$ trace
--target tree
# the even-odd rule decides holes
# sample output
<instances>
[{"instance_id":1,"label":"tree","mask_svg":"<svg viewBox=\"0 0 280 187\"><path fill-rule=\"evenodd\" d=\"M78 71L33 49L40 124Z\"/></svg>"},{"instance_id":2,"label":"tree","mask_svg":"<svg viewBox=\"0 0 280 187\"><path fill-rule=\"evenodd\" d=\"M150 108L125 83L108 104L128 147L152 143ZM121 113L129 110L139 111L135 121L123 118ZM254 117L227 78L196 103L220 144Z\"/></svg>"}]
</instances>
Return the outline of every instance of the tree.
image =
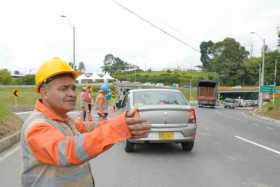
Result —
<instances>
[{"instance_id":1,"label":"tree","mask_svg":"<svg viewBox=\"0 0 280 187\"><path fill-rule=\"evenodd\" d=\"M140 70L138 66L131 64L128 63L124 61L120 58L119 57L115 57L111 54L107 54L104 59L103 63L105 64L101 67L103 72L107 72L111 74L113 74L120 71L124 71L132 68L129 67L135 67L133 68L138 69Z\"/></svg>"},{"instance_id":2,"label":"tree","mask_svg":"<svg viewBox=\"0 0 280 187\"><path fill-rule=\"evenodd\" d=\"M82 73L85 73L86 71L85 65L84 62L80 61L82 62L79 62L78 70Z\"/></svg>"},{"instance_id":3,"label":"tree","mask_svg":"<svg viewBox=\"0 0 280 187\"><path fill-rule=\"evenodd\" d=\"M71 62L67 63L75 70L77 70L77 66L75 65L73 65L75 64Z\"/></svg>"},{"instance_id":4,"label":"tree","mask_svg":"<svg viewBox=\"0 0 280 187\"><path fill-rule=\"evenodd\" d=\"M244 85L258 85L259 79L259 69L261 62L261 58L252 57L250 58L245 60L242 68L243 70L243 74L241 74L241 79Z\"/></svg>"},{"instance_id":5,"label":"tree","mask_svg":"<svg viewBox=\"0 0 280 187\"><path fill-rule=\"evenodd\" d=\"M103 72L107 72L111 74L112 72L112 66L114 62L115 57L111 54L107 54L106 56L105 54L105 57L103 61L104 65L104 66L101 67Z\"/></svg>"},{"instance_id":6,"label":"tree","mask_svg":"<svg viewBox=\"0 0 280 187\"><path fill-rule=\"evenodd\" d=\"M275 75L275 64L276 60L278 62L277 65L277 84L278 86L280 83L280 78L279 74L280 70L280 53L276 50L274 51L270 51L265 53L265 63L264 80L264 84L272 84L274 83Z\"/></svg>"},{"instance_id":7,"label":"tree","mask_svg":"<svg viewBox=\"0 0 280 187\"><path fill-rule=\"evenodd\" d=\"M35 75L26 75L22 77L15 80L14 79L14 84L21 85L35 85Z\"/></svg>"},{"instance_id":8,"label":"tree","mask_svg":"<svg viewBox=\"0 0 280 187\"><path fill-rule=\"evenodd\" d=\"M11 84L12 80L11 76L8 70L6 69L0 69L0 84L6 85Z\"/></svg>"},{"instance_id":9,"label":"tree","mask_svg":"<svg viewBox=\"0 0 280 187\"><path fill-rule=\"evenodd\" d=\"M211 40L207 42L202 42L200 45L200 51L201 55L200 59L203 65L203 67L206 67L209 63L211 58L210 58L211 48L212 48L214 44Z\"/></svg>"},{"instance_id":10,"label":"tree","mask_svg":"<svg viewBox=\"0 0 280 187\"><path fill-rule=\"evenodd\" d=\"M110 64L114 64L113 63L115 57L112 55L114 54L107 54L106 56L105 54L104 63Z\"/></svg>"},{"instance_id":11,"label":"tree","mask_svg":"<svg viewBox=\"0 0 280 187\"><path fill-rule=\"evenodd\" d=\"M114 63L112 65L112 73L116 72L117 71L122 71L128 69L129 65L129 64L125 62L121 59L118 57L116 57Z\"/></svg>"},{"instance_id":12,"label":"tree","mask_svg":"<svg viewBox=\"0 0 280 187\"><path fill-rule=\"evenodd\" d=\"M210 72L217 72L219 75L221 84L234 85L238 85L242 84L242 76L244 72L243 66L244 60L248 58L249 52L234 39L232 38L225 38L224 40L219 42L215 43L208 42L208 44L202 42L201 44L202 48L203 54L201 54L202 60L204 61L203 65L203 69Z\"/></svg>"},{"instance_id":13,"label":"tree","mask_svg":"<svg viewBox=\"0 0 280 187\"><path fill-rule=\"evenodd\" d=\"M20 75L20 72L17 70L15 70L14 73L16 75Z\"/></svg>"}]
</instances>

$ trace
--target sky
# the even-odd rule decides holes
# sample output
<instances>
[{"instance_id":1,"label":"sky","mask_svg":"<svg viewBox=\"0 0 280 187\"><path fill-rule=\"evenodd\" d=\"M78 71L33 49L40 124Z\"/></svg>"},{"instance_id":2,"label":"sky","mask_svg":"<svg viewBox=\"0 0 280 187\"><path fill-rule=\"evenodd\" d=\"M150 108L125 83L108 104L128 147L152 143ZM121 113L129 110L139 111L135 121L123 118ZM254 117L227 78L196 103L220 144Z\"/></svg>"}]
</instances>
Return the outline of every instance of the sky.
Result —
<instances>
[{"instance_id":1,"label":"sky","mask_svg":"<svg viewBox=\"0 0 280 187\"><path fill-rule=\"evenodd\" d=\"M199 46L201 42L211 40L215 42L221 41L227 37L233 37L255 56L260 56L262 43L261 37L265 39L266 43L270 49L276 49L277 41L277 26L280 26L280 0L213 0L209 1L201 0L137 0L115 0L165 31L175 36L192 47L183 44L163 33L117 5L113 0L81 0L77 1L67 0L50 0L46 1L34 0L0 0L0 69L5 68L11 71L18 70L24 73L34 73L43 62L53 57L60 57L68 61L73 61L73 39L72 26L76 27L76 64L83 60L88 72L100 73L105 55L110 53L126 62L137 65L144 69L158 70L172 68L191 69L201 64L200 59ZM67 18L59 17L66 14ZM258 36L249 33L256 32Z\"/></svg>"}]
</instances>

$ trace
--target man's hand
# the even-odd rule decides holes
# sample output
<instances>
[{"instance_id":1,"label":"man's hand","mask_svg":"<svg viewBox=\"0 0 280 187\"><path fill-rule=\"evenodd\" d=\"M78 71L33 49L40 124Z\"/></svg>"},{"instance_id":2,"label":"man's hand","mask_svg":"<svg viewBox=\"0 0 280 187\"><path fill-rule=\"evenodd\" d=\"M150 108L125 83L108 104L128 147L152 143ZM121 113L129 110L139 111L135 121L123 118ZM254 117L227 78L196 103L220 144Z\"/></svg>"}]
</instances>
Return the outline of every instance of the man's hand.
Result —
<instances>
[{"instance_id":1,"label":"man's hand","mask_svg":"<svg viewBox=\"0 0 280 187\"><path fill-rule=\"evenodd\" d=\"M140 119L139 113L137 109L134 109L134 110L126 112L125 119L129 129L132 136L131 138L134 139L147 137L148 133L149 133L151 127L150 123L149 125L146 121Z\"/></svg>"}]
</instances>

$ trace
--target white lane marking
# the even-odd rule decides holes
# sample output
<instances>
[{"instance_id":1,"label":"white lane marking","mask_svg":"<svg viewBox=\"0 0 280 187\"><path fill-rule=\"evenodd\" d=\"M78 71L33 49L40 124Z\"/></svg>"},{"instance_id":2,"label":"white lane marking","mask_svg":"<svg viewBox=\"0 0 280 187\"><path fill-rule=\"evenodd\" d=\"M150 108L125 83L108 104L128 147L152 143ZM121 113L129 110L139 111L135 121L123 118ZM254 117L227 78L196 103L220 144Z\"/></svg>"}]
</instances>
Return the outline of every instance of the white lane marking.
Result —
<instances>
[{"instance_id":1,"label":"white lane marking","mask_svg":"<svg viewBox=\"0 0 280 187\"><path fill-rule=\"evenodd\" d=\"M270 151L279 155L280 155L280 151L273 149L263 145L257 143L247 139L239 136L235 136L235 138L239 139L246 142L254 145L264 149Z\"/></svg>"},{"instance_id":2,"label":"white lane marking","mask_svg":"<svg viewBox=\"0 0 280 187\"><path fill-rule=\"evenodd\" d=\"M17 115L26 114L30 113L31 112L33 111L26 111L24 112L16 112Z\"/></svg>"},{"instance_id":3,"label":"white lane marking","mask_svg":"<svg viewBox=\"0 0 280 187\"><path fill-rule=\"evenodd\" d=\"M18 151L20 147L18 144L16 147L11 150L10 150L2 155L0 155L0 162L4 161L5 159L12 155L17 151Z\"/></svg>"}]
</instances>

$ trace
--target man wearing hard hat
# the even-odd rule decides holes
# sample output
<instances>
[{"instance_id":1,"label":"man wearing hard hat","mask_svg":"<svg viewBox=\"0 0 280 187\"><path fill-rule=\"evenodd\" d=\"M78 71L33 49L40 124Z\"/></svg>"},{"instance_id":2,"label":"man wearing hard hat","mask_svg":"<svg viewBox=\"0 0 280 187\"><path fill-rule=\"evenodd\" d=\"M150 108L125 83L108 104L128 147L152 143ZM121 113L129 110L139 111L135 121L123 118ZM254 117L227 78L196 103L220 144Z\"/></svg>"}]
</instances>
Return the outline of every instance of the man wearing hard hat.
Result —
<instances>
[{"instance_id":1,"label":"man wearing hard hat","mask_svg":"<svg viewBox=\"0 0 280 187\"><path fill-rule=\"evenodd\" d=\"M94 187L94 181L88 160L93 158L105 151L114 144L129 138L138 138L145 137L150 129L150 125L139 119L136 110L126 112L120 115L116 118L107 122L108 125L98 127L91 131L87 131L82 124L77 124L67 116L67 112L74 109L76 100L75 85L75 79L79 74L60 58L53 58L42 65L39 69L36 75L36 91L41 95L35 105L35 109L25 121L21 131L21 138L20 142L21 146L23 161L23 172L21 176L22 186L27 187L35 186L42 187L42 186L63 187L69 186L74 187Z\"/></svg>"}]
</instances>

